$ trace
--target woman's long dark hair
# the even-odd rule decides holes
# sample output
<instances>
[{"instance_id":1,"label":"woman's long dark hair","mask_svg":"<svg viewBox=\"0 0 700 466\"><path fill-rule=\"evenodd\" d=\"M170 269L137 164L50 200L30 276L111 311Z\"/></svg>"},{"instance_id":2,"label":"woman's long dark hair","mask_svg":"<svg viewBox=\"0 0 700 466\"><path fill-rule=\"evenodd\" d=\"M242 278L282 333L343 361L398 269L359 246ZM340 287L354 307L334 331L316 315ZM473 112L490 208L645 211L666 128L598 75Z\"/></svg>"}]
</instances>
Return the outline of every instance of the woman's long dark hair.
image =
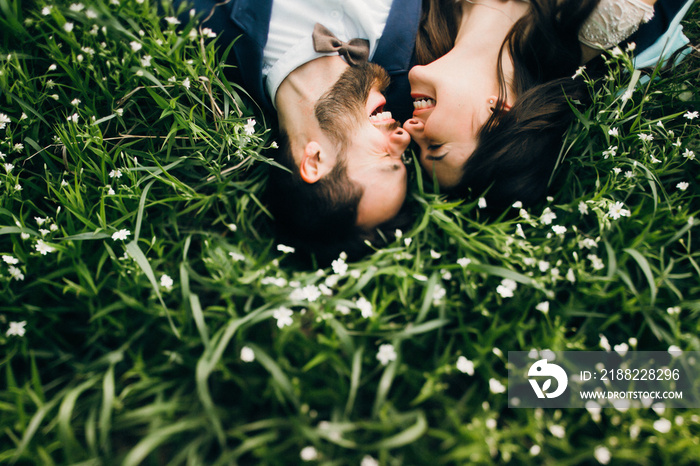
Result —
<instances>
[{"instance_id":1,"label":"woman's long dark hair","mask_svg":"<svg viewBox=\"0 0 700 466\"><path fill-rule=\"evenodd\" d=\"M581 48L578 38L579 29L600 0L530 0L530 10L511 29L501 47L498 63L499 97L492 115L479 132L477 147L463 167L463 175L454 193L465 197L471 190L478 196L488 189L487 200L490 207L503 208L518 200L531 205L544 195L552 171L560 153L562 138L574 115L570 107L572 102L585 101L588 94L585 83L571 78L581 63ZM416 47L416 59L419 64L427 63L446 53L443 48L435 50L425 44L435 34L433 28L441 22L459 24L460 15L454 12L454 0L424 0L424 12ZM502 56L506 51L510 53L515 69L513 82L508 83L501 68ZM515 103L509 111L504 110L506 90L516 93ZM446 29L453 47L456 34L453 26ZM443 20L435 20L433 16L440 16Z\"/></svg>"}]
</instances>

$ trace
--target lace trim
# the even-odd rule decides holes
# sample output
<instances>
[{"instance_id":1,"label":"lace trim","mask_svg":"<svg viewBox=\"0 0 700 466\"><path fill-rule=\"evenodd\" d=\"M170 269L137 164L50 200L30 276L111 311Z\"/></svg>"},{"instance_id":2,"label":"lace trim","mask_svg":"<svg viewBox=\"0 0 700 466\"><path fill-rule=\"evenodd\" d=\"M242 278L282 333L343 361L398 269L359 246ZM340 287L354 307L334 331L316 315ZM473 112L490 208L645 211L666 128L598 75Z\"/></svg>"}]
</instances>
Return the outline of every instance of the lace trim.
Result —
<instances>
[{"instance_id":1,"label":"lace trim","mask_svg":"<svg viewBox=\"0 0 700 466\"><path fill-rule=\"evenodd\" d=\"M602 0L583 25L579 33L579 42L596 49L609 49L621 42L635 32L641 23L646 23L654 17L654 11L652 6L640 0Z\"/></svg>"}]
</instances>

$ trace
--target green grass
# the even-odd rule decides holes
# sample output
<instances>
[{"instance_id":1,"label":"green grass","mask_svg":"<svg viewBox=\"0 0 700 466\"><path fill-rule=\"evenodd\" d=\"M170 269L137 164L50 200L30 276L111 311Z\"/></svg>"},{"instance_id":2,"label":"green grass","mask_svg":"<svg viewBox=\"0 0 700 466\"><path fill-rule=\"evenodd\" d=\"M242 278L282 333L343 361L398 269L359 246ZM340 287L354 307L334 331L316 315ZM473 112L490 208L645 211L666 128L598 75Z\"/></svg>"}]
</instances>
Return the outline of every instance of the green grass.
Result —
<instances>
[{"instance_id":1,"label":"green grass","mask_svg":"<svg viewBox=\"0 0 700 466\"><path fill-rule=\"evenodd\" d=\"M622 65L592 90L594 102L569 131L559 187L548 201L523 213L516 207L499 219L486 219L476 200L448 202L415 169L409 187L415 222L401 237L359 262L306 271L274 242L271 219L260 199L271 163L264 153L274 140L240 87L223 80L223 66L212 44L205 45L194 24L162 31L152 1L90 2L79 12L61 0L43 14L44 3L0 0L0 112L11 120L0 131L0 363L0 464L294 464L311 455L324 464L379 464L492 463L595 464L595 448L607 447L614 464L697 464L700 460L700 419L696 410L605 409L598 415L582 409L548 410L508 409L506 395L489 391L490 379L507 383L507 351L536 349L599 350L602 335L613 345L632 340L632 349L665 351L671 345L700 352L700 254L698 250L700 219L700 120L683 116L700 109L698 58L694 55L676 70L637 87L629 100L622 98L634 76ZM698 7L687 20L689 37L698 43ZM396 358L382 365L376 355L392 344ZM456 369L461 355L474 363L473 376ZM619 201L630 214L613 220L608 212ZM667 434L653 428L660 417L673 422ZM506 278L517 285L511 298L500 286ZM23 337L7 333L25 321ZM603 155L616 145L615 156Z\"/></svg>"}]
</instances>

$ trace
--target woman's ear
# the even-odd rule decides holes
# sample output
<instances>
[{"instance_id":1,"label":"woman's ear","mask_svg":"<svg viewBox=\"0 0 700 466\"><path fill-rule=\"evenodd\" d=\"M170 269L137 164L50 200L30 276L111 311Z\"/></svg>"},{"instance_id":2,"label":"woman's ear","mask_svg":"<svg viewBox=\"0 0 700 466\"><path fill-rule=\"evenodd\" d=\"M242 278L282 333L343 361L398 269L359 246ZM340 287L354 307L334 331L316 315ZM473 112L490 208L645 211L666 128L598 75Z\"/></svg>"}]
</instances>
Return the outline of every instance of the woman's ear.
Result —
<instances>
[{"instance_id":1,"label":"woman's ear","mask_svg":"<svg viewBox=\"0 0 700 466\"><path fill-rule=\"evenodd\" d=\"M489 109L492 114L494 112L496 108L496 104L498 100L497 96L492 95L488 97L488 99ZM503 111L510 111L512 107L512 106L507 103L504 102L502 107Z\"/></svg>"},{"instance_id":2,"label":"woman's ear","mask_svg":"<svg viewBox=\"0 0 700 466\"><path fill-rule=\"evenodd\" d=\"M320 144L314 141L310 141L304 148L304 153L301 159L299 169L301 178L307 183L312 184L318 181L323 175L321 163L321 148Z\"/></svg>"}]
</instances>

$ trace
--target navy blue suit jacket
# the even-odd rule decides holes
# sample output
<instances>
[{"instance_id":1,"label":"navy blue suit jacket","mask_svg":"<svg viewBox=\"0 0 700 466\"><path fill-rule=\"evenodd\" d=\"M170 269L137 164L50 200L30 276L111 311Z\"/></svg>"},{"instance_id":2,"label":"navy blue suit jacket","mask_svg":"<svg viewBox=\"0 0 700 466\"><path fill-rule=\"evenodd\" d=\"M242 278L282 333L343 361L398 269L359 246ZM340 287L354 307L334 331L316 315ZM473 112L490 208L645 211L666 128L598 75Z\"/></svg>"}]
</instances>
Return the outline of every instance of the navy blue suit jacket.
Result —
<instances>
[{"instance_id":1,"label":"navy blue suit jacket","mask_svg":"<svg viewBox=\"0 0 700 466\"><path fill-rule=\"evenodd\" d=\"M272 5L272 0L232 0L215 8L217 0L194 0L194 7L203 20L211 13L211 17L202 23L202 27L211 28L218 35L217 44L223 50L233 43L227 62L237 67L230 76L237 80L264 110L269 112L275 111L265 89L262 73L263 59L263 51L267 41ZM393 0L386 26L371 61L385 68L391 77L391 84L386 93L387 99L386 110L390 110L398 121L402 121L410 117L413 111L408 80L408 72L413 63L414 48L421 11L421 0ZM186 0L174 0L175 9Z\"/></svg>"}]
</instances>

